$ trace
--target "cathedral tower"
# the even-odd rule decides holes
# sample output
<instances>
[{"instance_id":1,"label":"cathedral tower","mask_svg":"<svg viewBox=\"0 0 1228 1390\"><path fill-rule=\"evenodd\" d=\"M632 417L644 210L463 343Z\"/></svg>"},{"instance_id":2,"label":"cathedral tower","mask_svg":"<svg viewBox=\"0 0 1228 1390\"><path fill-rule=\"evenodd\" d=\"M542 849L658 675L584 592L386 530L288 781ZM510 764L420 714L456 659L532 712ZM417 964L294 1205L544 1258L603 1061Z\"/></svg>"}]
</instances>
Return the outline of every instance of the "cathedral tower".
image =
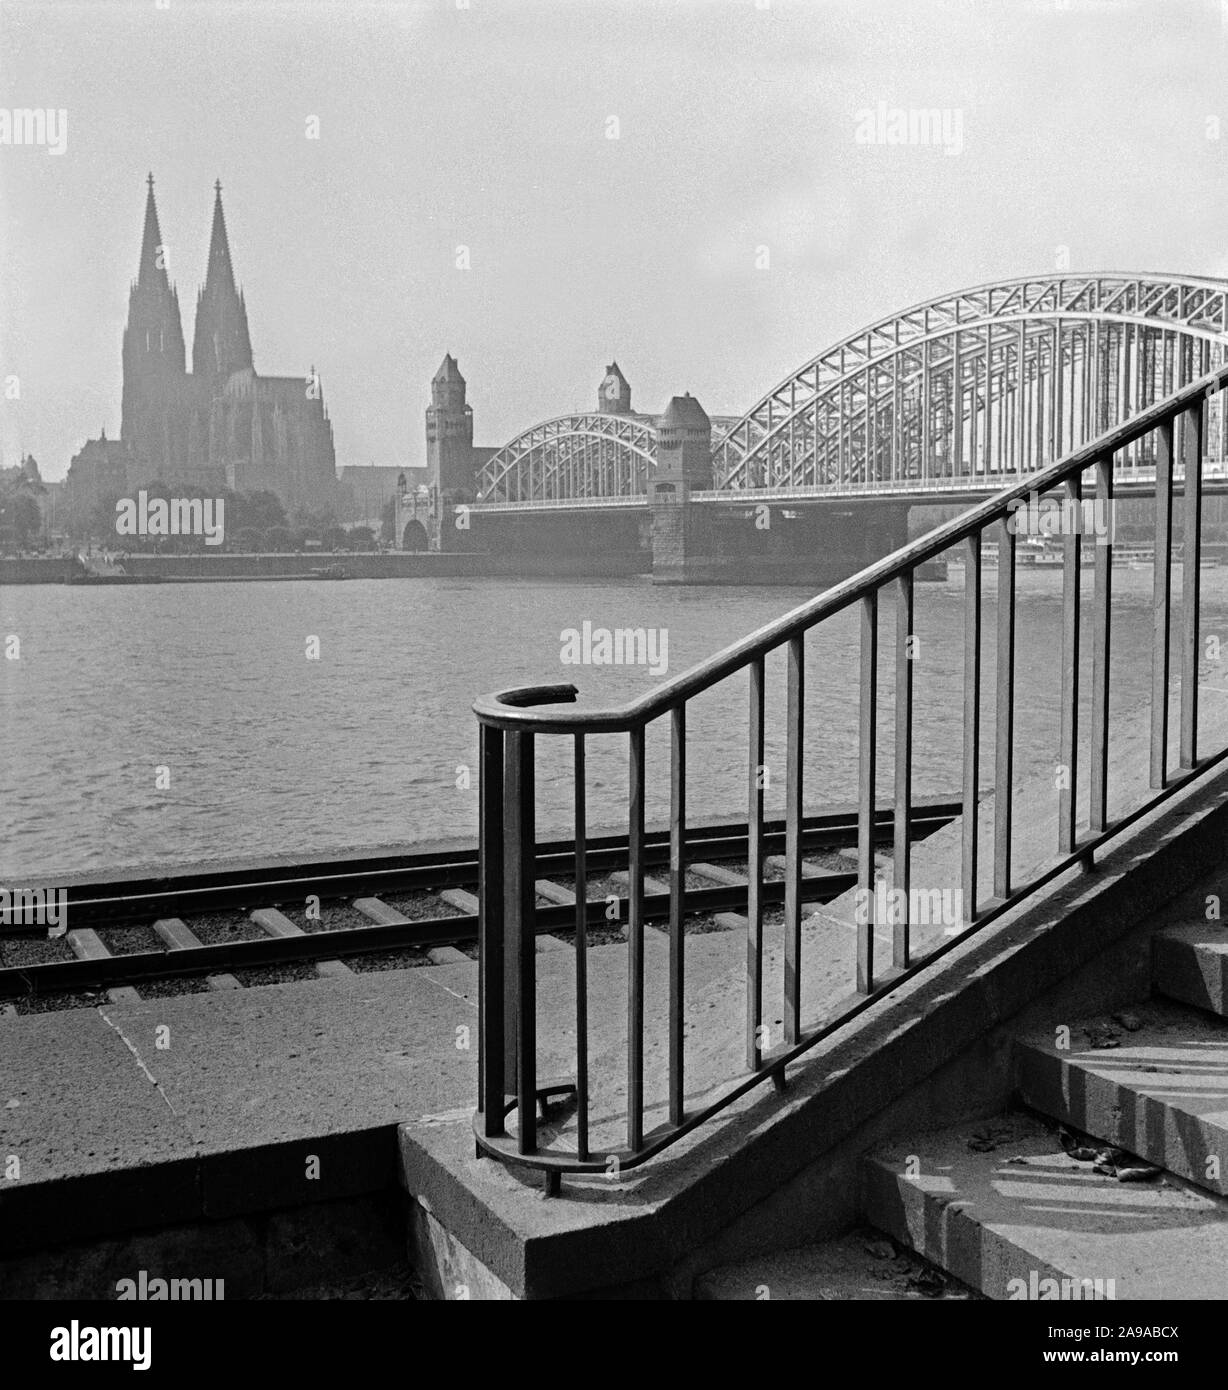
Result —
<instances>
[{"instance_id":1,"label":"cathedral tower","mask_svg":"<svg viewBox=\"0 0 1228 1390\"><path fill-rule=\"evenodd\" d=\"M431 382L431 404L426 413L427 462L430 473L430 485L441 499L450 494L457 494L457 501L473 500L476 487L473 445L473 427L472 408L466 404L466 383L453 356L447 354Z\"/></svg>"},{"instance_id":2,"label":"cathedral tower","mask_svg":"<svg viewBox=\"0 0 1228 1390\"><path fill-rule=\"evenodd\" d=\"M243 295L236 289L221 199L221 181L215 184L215 198L210 246L205 283L197 302L192 362L193 375L217 387L222 385L233 372L254 367Z\"/></svg>"},{"instance_id":3,"label":"cathedral tower","mask_svg":"<svg viewBox=\"0 0 1228 1390\"><path fill-rule=\"evenodd\" d=\"M153 187L153 174L148 175L148 186L138 275L130 289L127 325L124 332L122 355L123 377L121 434L160 474L169 450L166 434L165 403L168 396L185 378L185 350L177 292L169 282Z\"/></svg>"}]
</instances>

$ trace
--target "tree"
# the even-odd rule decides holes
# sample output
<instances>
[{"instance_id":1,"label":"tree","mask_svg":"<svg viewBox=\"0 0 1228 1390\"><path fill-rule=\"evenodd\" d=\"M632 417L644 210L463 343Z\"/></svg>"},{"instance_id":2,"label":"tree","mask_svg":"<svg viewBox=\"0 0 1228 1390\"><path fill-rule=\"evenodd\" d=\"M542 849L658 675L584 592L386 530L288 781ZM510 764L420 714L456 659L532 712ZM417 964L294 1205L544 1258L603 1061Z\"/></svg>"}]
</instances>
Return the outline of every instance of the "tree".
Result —
<instances>
[{"instance_id":1,"label":"tree","mask_svg":"<svg viewBox=\"0 0 1228 1390\"><path fill-rule=\"evenodd\" d=\"M251 527L246 527L238 531L236 538L236 544L238 549L249 552L259 552L265 548L265 538L263 532Z\"/></svg>"},{"instance_id":2,"label":"tree","mask_svg":"<svg viewBox=\"0 0 1228 1390\"><path fill-rule=\"evenodd\" d=\"M359 525L349 529L347 540L350 549L357 551L375 549L375 534L369 526Z\"/></svg>"},{"instance_id":3,"label":"tree","mask_svg":"<svg viewBox=\"0 0 1228 1390\"><path fill-rule=\"evenodd\" d=\"M281 553L289 551L295 548L295 538L292 532L285 526L274 526L266 532L266 542L270 551Z\"/></svg>"},{"instance_id":4,"label":"tree","mask_svg":"<svg viewBox=\"0 0 1228 1390\"><path fill-rule=\"evenodd\" d=\"M22 487L7 488L0 496L0 548L7 550L23 550L28 548L30 540L40 533L42 522L41 512L36 499Z\"/></svg>"},{"instance_id":5,"label":"tree","mask_svg":"<svg viewBox=\"0 0 1228 1390\"><path fill-rule=\"evenodd\" d=\"M395 544L396 540L395 528L396 520L396 498L390 498L381 509L380 520L380 539L385 542Z\"/></svg>"}]
</instances>

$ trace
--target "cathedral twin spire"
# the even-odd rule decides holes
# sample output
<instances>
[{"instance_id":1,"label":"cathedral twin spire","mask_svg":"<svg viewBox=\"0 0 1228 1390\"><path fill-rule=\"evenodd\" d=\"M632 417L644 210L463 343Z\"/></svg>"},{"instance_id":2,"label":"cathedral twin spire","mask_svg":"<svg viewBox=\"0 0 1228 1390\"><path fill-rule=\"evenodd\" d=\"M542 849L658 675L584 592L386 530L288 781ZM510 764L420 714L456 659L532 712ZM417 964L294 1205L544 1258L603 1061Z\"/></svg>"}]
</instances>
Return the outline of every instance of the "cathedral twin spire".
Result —
<instances>
[{"instance_id":1,"label":"cathedral twin spire","mask_svg":"<svg viewBox=\"0 0 1228 1390\"><path fill-rule=\"evenodd\" d=\"M235 371L254 366L243 294L236 288L221 198L221 182L215 183L215 199L205 283L198 296L192 356L192 374L223 382ZM130 305L129 326L161 333L163 341L183 340L177 293L169 283L153 187L153 174L148 175L148 186L139 270Z\"/></svg>"},{"instance_id":2,"label":"cathedral twin spire","mask_svg":"<svg viewBox=\"0 0 1228 1390\"><path fill-rule=\"evenodd\" d=\"M219 180L215 185L215 197L210 245L205 284L198 297L193 352L193 374L226 380L232 372L253 366L246 310L242 293L236 289L221 198L221 185Z\"/></svg>"}]
</instances>

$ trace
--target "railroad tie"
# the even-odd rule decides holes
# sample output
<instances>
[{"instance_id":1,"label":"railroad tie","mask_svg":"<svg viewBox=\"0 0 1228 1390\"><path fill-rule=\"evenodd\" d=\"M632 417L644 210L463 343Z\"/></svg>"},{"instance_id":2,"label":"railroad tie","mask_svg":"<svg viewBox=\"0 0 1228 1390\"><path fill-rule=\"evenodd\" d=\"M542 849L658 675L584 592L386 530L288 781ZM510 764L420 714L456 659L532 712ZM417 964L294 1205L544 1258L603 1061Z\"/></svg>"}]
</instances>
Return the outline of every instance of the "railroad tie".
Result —
<instances>
[{"instance_id":1,"label":"railroad tie","mask_svg":"<svg viewBox=\"0 0 1228 1390\"><path fill-rule=\"evenodd\" d=\"M546 879L535 880L535 889L537 896L556 906L574 907L576 900L575 894L572 890ZM572 949L569 943L553 935L538 934L536 944L537 952L543 952Z\"/></svg>"},{"instance_id":2,"label":"railroad tie","mask_svg":"<svg viewBox=\"0 0 1228 1390\"><path fill-rule=\"evenodd\" d=\"M688 871L721 886L742 887L747 887L747 879L745 875L726 868L722 866L704 862L697 862L686 866Z\"/></svg>"},{"instance_id":3,"label":"railroad tie","mask_svg":"<svg viewBox=\"0 0 1228 1390\"><path fill-rule=\"evenodd\" d=\"M67 941L77 959L86 961L108 959L112 958L112 954L93 929L83 928L67 932ZM108 1002L117 1005L131 1004L142 1002L141 997L132 985L109 986L106 991Z\"/></svg>"},{"instance_id":4,"label":"railroad tie","mask_svg":"<svg viewBox=\"0 0 1228 1390\"><path fill-rule=\"evenodd\" d=\"M377 897L368 897L354 900L353 907L377 925L394 925L409 924L412 920L398 910ZM449 945L442 945L425 949L425 954L435 965L443 965L467 962L470 958L457 948Z\"/></svg>"},{"instance_id":5,"label":"railroad tie","mask_svg":"<svg viewBox=\"0 0 1228 1390\"><path fill-rule=\"evenodd\" d=\"M859 866L859 854L857 848L845 847L835 851L837 857L847 862L855 871ZM887 855L875 850L873 857L875 868L882 870L891 869L893 860Z\"/></svg>"},{"instance_id":6,"label":"railroad tie","mask_svg":"<svg viewBox=\"0 0 1228 1390\"><path fill-rule=\"evenodd\" d=\"M67 932L67 941L77 959L85 961L108 959L111 953L93 929L83 928Z\"/></svg>"},{"instance_id":7,"label":"railroad tie","mask_svg":"<svg viewBox=\"0 0 1228 1390\"><path fill-rule=\"evenodd\" d=\"M535 881L535 890L538 896L555 905L562 906L574 906L576 899L573 891L549 880L540 879Z\"/></svg>"},{"instance_id":8,"label":"railroad tie","mask_svg":"<svg viewBox=\"0 0 1228 1390\"><path fill-rule=\"evenodd\" d=\"M645 897L668 895L670 890L668 884L657 878L644 874L642 880ZM630 870L616 870L608 876L609 883L623 892L630 895ZM660 921L646 921L645 925L648 929L663 933L668 930L668 924ZM629 922L620 920L620 925L625 932L628 928ZM628 905L628 916L630 910Z\"/></svg>"},{"instance_id":9,"label":"railroad tie","mask_svg":"<svg viewBox=\"0 0 1228 1390\"><path fill-rule=\"evenodd\" d=\"M401 912L377 897L366 897L353 900L352 907L377 925L395 925L408 924L411 919Z\"/></svg>"},{"instance_id":10,"label":"railroad tie","mask_svg":"<svg viewBox=\"0 0 1228 1390\"><path fill-rule=\"evenodd\" d=\"M661 880L646 874L642 878L645 894L652 895L669 895L669 885ZM616 870L609 875L609 882L621 890L630 890L630 875L629 870Z\"/></svg>"},{"instance_id":11,"label":"railroad tie","mask_svg":"<svg viewBox=\"0 0 1228 1390\"><path fill-rule=\"evenodd\" d=\"M169 951L199 948L203 944L181 919L177 918L158 919L153 924L154 931L165 943ZM241 988L240 982L234 975L227 973L219 973L205 976L208 989L216 991Z\"/></svg>"},{"instance_id":12,"label":"railroad tie","mask_svg":"<svg viewBox=\"0 0 1228 1390\"><path fill-rule=\"evenodd\" d=\"M260 908L251 912L250 919L269 935L280 938L299 937L306 935L305 931L279 910L275 908ZM337 978L353 974L348 965L337 959L328 959L315 962L316 973L321 978Z\"/></svg>"},{"instance_id":13,"label":"railroad tie","mask_svg":"<svg viewBox=\"0 0 1228 1390\"><path fill-rule=\"evenodd\" d=\"M457 909L467 915L477 915L479 907L478 900L474 894L466 890L457 888L448 888L439 891L437 895L442 902Z\"/></svg>"},{"instance_id":14,"label":"railroad tie","mask_svg":"<svg viewBox=\"0 0 1228 1390\"><path fill-rule=\"evenodd\" d=\"M801 866L802 878L807 879L820 879L829 876L828 872L810 864L803 860ZM787 872L787 857L783 855L770 855L765 858L765 867L782 872Z\"/></svg>"}]
</instances>

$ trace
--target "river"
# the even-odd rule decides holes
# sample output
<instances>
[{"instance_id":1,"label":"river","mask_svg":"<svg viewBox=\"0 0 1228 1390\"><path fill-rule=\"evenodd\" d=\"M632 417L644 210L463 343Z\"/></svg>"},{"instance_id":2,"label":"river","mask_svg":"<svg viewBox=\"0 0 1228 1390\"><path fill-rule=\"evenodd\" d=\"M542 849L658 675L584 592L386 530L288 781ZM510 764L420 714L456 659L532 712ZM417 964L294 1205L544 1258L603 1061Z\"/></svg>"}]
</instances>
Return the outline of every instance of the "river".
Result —
<instances>
[{"instance_id":1,"label":"river","mask_svg":"<svg viewBox=\"0 0 1228 1390\"><path fill-rule=\"evenodd\" d=\"M561 659L566 629L644 627L668 635L668 674L679 672L810 596L797 588L664 588L643 582L414 580L159 585L105 588L46 585L0 587L0 637L19 636L20 657L0 661L0 873L5 879L254 856L323 854L358 847L477 837L475 695L518 684L574 680L585 703L618 703L646 690L659 679L644 665L565 665ZM953 568L950 580L917 588L915 795L949 794L960 786L963 572ZM851 612L827 623L807 645L806 801L816 807L853 799L856 785L858 619ZM1017 760L1019 775L1055 764L1061 573L1022 571L1019 578ZM740 675L693 703L689 719L689 811L692 817L745 814L747 678ZM1150 686L1151 570L1115 570L1112 710L1144 701ZM590 740L590 826L618 824L627 787L625 740L607 736ZM540 757L540 829L564 834L570 817L569 756L561 740L543 739ZM776 655L768 666L767 808L779 812L784 792L784 661ZM885 598L881 614L881 788L890 787L893 604ZM995 574L986 571L984 785L992 784ZM650 820L664 816L668 797L668 728L650 731L647 794ZM1204 633L1228 634L1228 569L1204 570Z\"/></svg>"}]
</instances>

